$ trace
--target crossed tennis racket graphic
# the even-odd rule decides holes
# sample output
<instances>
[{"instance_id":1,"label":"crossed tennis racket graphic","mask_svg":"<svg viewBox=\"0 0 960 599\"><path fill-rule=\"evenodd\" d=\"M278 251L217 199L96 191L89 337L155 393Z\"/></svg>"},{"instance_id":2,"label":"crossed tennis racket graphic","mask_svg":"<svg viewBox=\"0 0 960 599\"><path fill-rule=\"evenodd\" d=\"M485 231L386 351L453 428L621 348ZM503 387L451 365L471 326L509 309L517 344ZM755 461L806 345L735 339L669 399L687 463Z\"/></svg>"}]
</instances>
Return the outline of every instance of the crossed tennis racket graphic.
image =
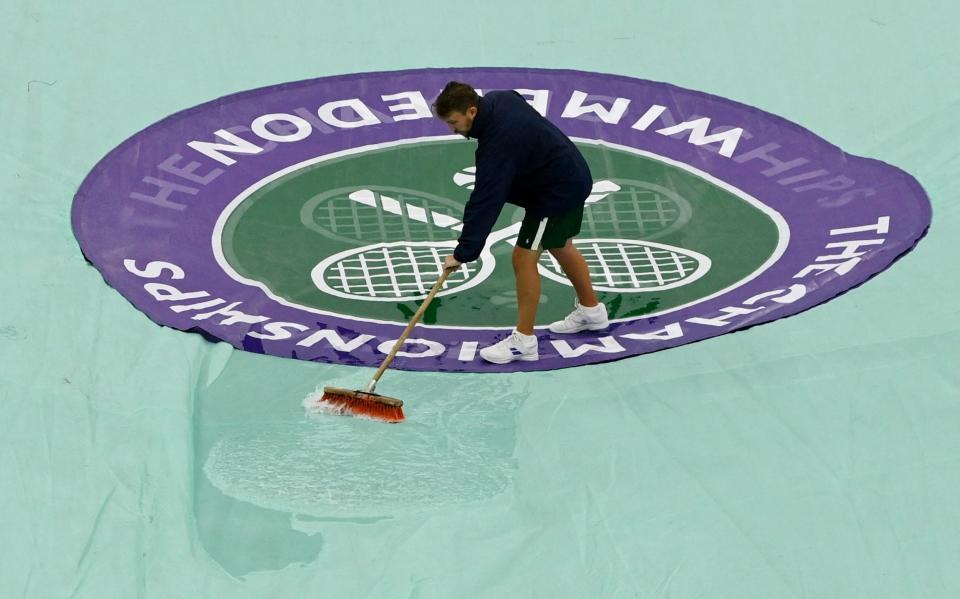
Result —
<instances>
[{"instance_id":1,"label":"crossed tennis racket graphic","mask_svg":"<svg viewBox=\"0 0 960 599\"><path fill-rule=\"evenodd\" d=\"M406 301L424 298L441 270L444 258L458 245L455 239L436 239L437 232L459 232L464 224L452 214L460 207L452 201L411 190L391 190L389 195L381 190L361 188L330 195L305 205L300 216L304 223L323 234L357 244L373 236L398 236L408 240L360 245L324 258L310 272L317 289L334 296L365 301ZM652 236L683 223L690 209L680 197L652 184L633 185L627 191L619 184L607 179L596 181L587 200L582 229L589 236L573 240L589 265L596 290L626 293L669 289L690 283L705 275L712 265L709 257L687 249L624 236ZM494 272L497 260L491 249L499 243L515 244L521 223L514 223L491 233L478 260L464 264L449 276L440 295L463 292L482 283ZM539 266L542 275L561 284L571 285L557 262L545 251ZM363 219L361 208L374 209L381 218ZM427 241L408 241L413 236L429 237Z\"/></svg>"}]
</instances>

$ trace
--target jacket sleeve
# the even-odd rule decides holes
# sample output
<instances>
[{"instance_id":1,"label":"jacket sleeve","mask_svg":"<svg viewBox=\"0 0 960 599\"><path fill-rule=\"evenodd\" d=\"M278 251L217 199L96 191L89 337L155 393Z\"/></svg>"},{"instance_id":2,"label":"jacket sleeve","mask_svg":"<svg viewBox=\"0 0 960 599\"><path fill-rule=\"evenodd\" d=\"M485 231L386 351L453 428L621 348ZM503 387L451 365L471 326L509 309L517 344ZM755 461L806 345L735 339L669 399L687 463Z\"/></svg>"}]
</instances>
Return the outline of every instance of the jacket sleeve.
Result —
<instances>
[{"instance_id":1,"label":"jacket sleeve","mask_svg":"<svg viewBox=\"0 0 960 599\"><path fill-rule=\"evenodd\" d=\"M460 262L470 262L476 260L481 253L488 237L507 199L516 171L516 158L507 143L493 143L481 149L479 147L476 155L476 176L475 187L464 209L463 225L456 249L453 254L455 259Z\"/></svg>"}]
</instances>

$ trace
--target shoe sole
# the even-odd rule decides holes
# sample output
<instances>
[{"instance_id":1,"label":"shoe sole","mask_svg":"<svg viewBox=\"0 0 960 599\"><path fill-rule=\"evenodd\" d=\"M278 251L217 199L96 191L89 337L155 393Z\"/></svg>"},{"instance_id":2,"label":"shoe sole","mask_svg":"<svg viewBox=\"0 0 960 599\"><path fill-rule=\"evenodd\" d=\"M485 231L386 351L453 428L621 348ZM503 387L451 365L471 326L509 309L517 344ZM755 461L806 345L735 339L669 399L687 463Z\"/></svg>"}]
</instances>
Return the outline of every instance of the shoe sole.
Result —
<instances>
[{"instance_id":1,"label":"shoe sole","mask_svg":"<svg viewBox=\"0 0 960 599\"><path fill-rule=\"evenodd\" d=\"M580 332L585 331L594 331L607 329L609 326L609 322L602 324L587 325L583 327L574 330L566 331L558 331L548 327L548 330L553 333L560 334L571 334Z\"/></svg>"},{"instance_id":2,"label":"shoe sole","mask_svg":"<svg viewBox=\"0 0 960 599\"><path fill-rule=\"evenodd\" d=\"M503 360L490 359L486 357L481 354L481 358L486 361L495 364L504 364L509 363L515 361L535 361L539 360L539 355L516 357L518 358L511 357L507 359Z\"/></svg>"}]
</instances>

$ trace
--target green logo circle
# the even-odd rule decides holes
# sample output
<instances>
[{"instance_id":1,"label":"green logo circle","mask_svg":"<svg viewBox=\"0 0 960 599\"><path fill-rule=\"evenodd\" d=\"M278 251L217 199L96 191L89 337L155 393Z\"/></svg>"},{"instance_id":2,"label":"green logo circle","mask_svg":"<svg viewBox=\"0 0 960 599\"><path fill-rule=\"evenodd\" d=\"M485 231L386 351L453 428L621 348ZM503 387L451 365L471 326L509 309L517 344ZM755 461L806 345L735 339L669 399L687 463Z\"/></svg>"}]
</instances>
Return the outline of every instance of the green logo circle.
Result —
<instances>
[{"instance_id":1,"label":"green logo circle","mask_svg":"<svg viewBox=\"0 0 960 599\"><path fill-rule=\"evenodd\" d=\"M473 186L473 143L442 138L404 141L305 162L251 188L226 217L220 242L225 260L238 276L263 287L281 301L310 310L364 319L406 323L435 280L440 262L455 247L464 206ZM614 320L646 317L701 301L756 275L769 261L779 245L781 230L762 205L677 163L632 150L595 142L577 141L595 180L585 208L582 229L575 242L589 263L594 284ZM424 317L424 324L436 322L434 314L442 306L444 327L509 327L516 319L515 285L510 260L523 210L506 205L479 260L457 270ZM546 251L541 259L542 286L539 319L545 322L564 318L575 294L558 266Z\"/></svg>"}]
</instances>

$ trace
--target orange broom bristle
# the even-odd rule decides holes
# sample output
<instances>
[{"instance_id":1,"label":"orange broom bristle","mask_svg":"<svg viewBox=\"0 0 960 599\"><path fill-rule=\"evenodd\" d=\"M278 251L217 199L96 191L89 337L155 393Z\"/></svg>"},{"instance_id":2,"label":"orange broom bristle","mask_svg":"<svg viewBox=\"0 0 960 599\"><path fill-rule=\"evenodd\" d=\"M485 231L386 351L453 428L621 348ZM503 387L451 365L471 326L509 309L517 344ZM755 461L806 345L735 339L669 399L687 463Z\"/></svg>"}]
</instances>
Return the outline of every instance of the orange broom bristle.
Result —
<instances>
[{"instance_id":1,"label":"orange broom bristle","mask_svg":"<svg viewBox=\"0 0 960 599\"><path fill-rule=\"evenodd\" d=\"M387 422L396 423L404 421L405 417L403 411L401 401L374 394L358 391L352 391L330 388L325 388L320 402L336 407L339 412L352 415L363 416Z\"/></svg>"}]
</instances>

